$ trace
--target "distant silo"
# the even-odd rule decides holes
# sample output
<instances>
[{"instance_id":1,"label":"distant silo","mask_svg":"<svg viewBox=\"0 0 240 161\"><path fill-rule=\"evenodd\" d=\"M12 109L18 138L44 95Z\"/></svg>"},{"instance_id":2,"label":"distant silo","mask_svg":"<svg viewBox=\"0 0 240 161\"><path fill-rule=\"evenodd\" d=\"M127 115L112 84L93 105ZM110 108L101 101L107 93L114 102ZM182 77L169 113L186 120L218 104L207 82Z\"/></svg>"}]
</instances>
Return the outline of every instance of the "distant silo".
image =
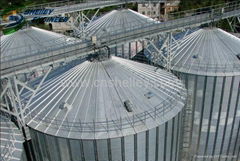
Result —
<instances>
[{"instance_id":1,"label":"distant silo","mask_svg":"<svg viewBox=\"0 0 240 161\"><path fill-rule=\"evenodd\" d=\"M171 74L159 69L157 71L154 67L122 59L122 58L113 57L108 60L102 61L86 61L75 67L45 82L32 100L25 114L26 121L29 126L37 161L92 161L96 160L101 161L117 161L121 160L132 161L154 161L178 161L180 157L182 132L182 111L186 96L185 89L181 81ZM28 93L24 93L22 97L28 98Z\"/></svg>"},{"instance_id":2,"label":"distant silo","mask_svg":"<svg viewBox=\"0 0 240 161\"><path fill-rule=\"evenodd\" d=\"M60 34L49 31L35 27L27 27L29 28L18 30L17 32L7 35L5 35L1 36L1 62L10 62L13 60L31 56L35 55L39 55L39 56L45 53L50 50L59 49L63 48L67 45L72 44L80 40ZM33 72L27 72L23 74L18 74L18 78L22 81L28 81L40 76L44 73L45 73L48 68L44 69L45 68L34 68L34 69L29 70ZM15 64L8 63L8 67L15 66ZM59 66L59 63L54 63L53 66Z\"/></svg>"},{"instance_id":3,"label":"distant silo","mask_svg":"<svg viewBox=\"0 0 240 161\"><path fill-rule=\"evenodd\" d=\"M174 55L172 66L173 71L183 79L188 90L188 98L185 116L185 125L184 146L186 149L188 156L184 159L189 160L202 160L209 161L216 160L237 161L237 157L239 152L240 139L239 135L240 105L239 97L240 89L240 61L237 56L240 52L240 39L218 28L204 28L206 29L201 29L189 35L179 42L181 44L174 45L172 51Z\"/></svg>"},{"instance_id":4,"label":"distant silo","mask_svg":"<svg viewBox=\"0 0 240 161\"><path fill-rule=\"evenodd\" d=\"M27 161L27 160L23 144L24 140L23 136L22 136L21 132L17 127L11 120L11 119L7 117L2 114L0 114L0 153L1 151L0 160L3 161Z\"/></svg>"},{"instance_id":5,"label":"distant silo","mask_svg":"<svg viewBox=\"0 0 240 161\"><path fill-rule=\"evenodd\" d=\"M130 9L120 9L118 10L114 10L106 14L94 21L90 22L87 26L85 30L85 34L84 38L89 37L96 37L97 40L102 39L106 39L106 40L112 36L116 35L118 33L123 33L130 32L135 29L146 28L154 24L161 23L158 21L156 21L151 18L148 17ZM131 58L141 51L144 47L145 42L143 41L134 41L128 43L118 44L113 48L111 49L114 54L114 55L119 56L126 58Z\"/></svg>"}]
</instances>

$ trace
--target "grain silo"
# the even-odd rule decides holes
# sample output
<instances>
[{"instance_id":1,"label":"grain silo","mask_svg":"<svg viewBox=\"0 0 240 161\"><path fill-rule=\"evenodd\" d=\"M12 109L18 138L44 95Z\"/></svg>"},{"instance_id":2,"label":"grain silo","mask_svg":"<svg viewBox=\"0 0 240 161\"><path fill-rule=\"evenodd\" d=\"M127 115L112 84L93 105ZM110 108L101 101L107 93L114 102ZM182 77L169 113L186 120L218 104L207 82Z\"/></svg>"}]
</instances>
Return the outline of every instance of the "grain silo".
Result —
<instances>
[{"instance_id":1,"label":"grain silo","mask_svg":"<svg viewBox=\"0 0 240 161\"><path fill-rule=\"evenodd\" d=\"M121 160L132 161L151 161L155 160L162 161L178 161L180 157L182 124L182 112L186 96L185 89L181 81L171 74L151 66L116 57L113 57L107 60L101 61L92 60L84 62L59 75L52 78L45 82L32 100L25 114L26 121L29 128L37 161L92 161L96 160L101 161L117 161ZM26 93L21 96L27 99L29 95Z\"/></svg>"},{"instance_id":2,"label":"grain silo","mask_svg":"<svg viewBox=\"0 0 240 161\"><path fill-rule=\"evenodd\" d=\"M49 31L35 27L27 27L27 28L19 30L17 32L7 35L5 35L1 36L1 62L8 64L9 67L15 65L11 64L10 64L12 60L20 59L25 57L29 57L35 55L40 55L45 53L49 51L63 48L67 45L69 44L70 45L80 40L60 34ZM34 78L42 75L47 69L41 68L36 68L30 72L23 74L19 74L17 78L23 81L30 80ZM58 64L54 62L53 66L58 66Z\"/></svg>"},{"instance_id":3,"label":"grain silo","mask_svg":"<svg viewBox=\"0 0 240 161\"><path fill-rule=\"evenodd\" d=\"M17 127L11 120L8 116L6 116L1 113L0 116L0 149L1 153L0 158L1 161L27 161L27 160L23 144L24 143L24 139L22 135L20 130Z\"/></svg>"},{"instance_id":4,"label":"grain silo","mask_svg":"<svg viewBox=\"0 0 240 161\"><path fill-rule=\"evenodd\" d=\"M146 28L152 25L160 22L148 17L130 9L121 9L117 10L114 10L106 14L94 21L90 22L87 26L85 30L85 37L96 37L97 40L103 38L107 39L107 38L115 35L119 33L123 33L133 31L131 30L142 28ZM143 49L145 45L145 41L133 41L131 42L126 42L122 44L117 43L116 47L115 47L111 49L113 54L114 53L117 57L118 56L126 58L131 58Z\"/></svg>"},{"instance_id":5,"label":"grain silo","mask_svg":"<svg viewBox=\"0 0 240 161\"><path fill-rule=\"evenodd\" d=\"M239 100L240 86L240 62L237 56L240 52L240 39L218 28L204 28L192 33L186 37L177 45L173 45L172 50L174 56L172 63L172 70L184 80L186 88L188 89L188 98L185 116L185 125L184 146L187 153L186 160L203 160L207 161L214 160L226 160L237 161L237 157L239 153L240 140L239 136L240 104Z\"/></svg>"}]
</instances>

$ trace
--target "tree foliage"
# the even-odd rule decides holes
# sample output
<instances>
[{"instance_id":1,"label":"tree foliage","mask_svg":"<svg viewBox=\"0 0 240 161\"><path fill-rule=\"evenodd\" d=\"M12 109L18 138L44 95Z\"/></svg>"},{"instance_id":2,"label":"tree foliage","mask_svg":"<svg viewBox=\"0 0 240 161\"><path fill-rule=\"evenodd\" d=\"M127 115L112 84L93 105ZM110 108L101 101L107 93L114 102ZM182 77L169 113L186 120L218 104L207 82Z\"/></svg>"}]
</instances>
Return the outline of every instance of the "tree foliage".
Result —
<instances>
[{"instance_id":1,"label":"tree foliage","mask_svg":"<svg viewBox=\"0 0 240 161\"><path fill-rule=\"evenodd\" d=\"M204 7L215 5L224 3L233 1L235 0L181 0L180 4L179 8L180 6L180 10L187 10L199 8Z\"/></svg>"}]
</instances>

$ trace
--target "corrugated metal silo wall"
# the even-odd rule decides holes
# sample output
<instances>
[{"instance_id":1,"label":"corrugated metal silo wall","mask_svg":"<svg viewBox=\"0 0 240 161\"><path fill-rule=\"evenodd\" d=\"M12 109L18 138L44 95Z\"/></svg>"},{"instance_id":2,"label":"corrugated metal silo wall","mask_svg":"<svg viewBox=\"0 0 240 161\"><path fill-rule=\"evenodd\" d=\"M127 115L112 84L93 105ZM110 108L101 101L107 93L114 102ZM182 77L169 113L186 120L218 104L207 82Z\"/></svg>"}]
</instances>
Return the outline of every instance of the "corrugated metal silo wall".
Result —
<instances>
[{"instance_id":1,"label":"corrugated metal silo wall","mask_svg":"<svg viewBox=\"0 0 240 161\"><path fill-rule=\"evenodd\" d=\"M122 161L120 160L129 161L178 161L181 156L182 121L182 112L181 112L171 120L160 126L156 128L140 133L119 138L115 138L98 140L78 140L62 138L48 135L40 132L30 128L31 137L37 161Z\"/></svg>"},{"instance_id":2,"label":"corrugated metal silo wall","mask_svg":"<svg viewBox=\"0 0 240 161\"><path fill-rule=\"evenodd\" d=\"M115 46L110 49L110 53L116 56L118 56L124 58L129 59L133 57L139 52L143 49L146 44L146 42L131 42L124 44Z\"/></svg>"},{"instance_id":3,"label":"corrugated metal silo wall","mask_svg":"<svg viewBox=\"0 0 240 161\"><path fill-rule=\"evenodd\" d=\"M28 161L26 154L26 152L24 148L23 149L23 150L20 161Z\"/></svg>"},{"instance_id":4,"label":"corrugated metal silo wall","mask_svg":"<svg viewBox=\"0 0 240 161\"><path fill-rule=\"evenodd\" d=\"M187 151L186 155L183 160L192 161L239 161L240 135L239 131L240 125L239 120L240 122L240 76L229 77L204 76L187 74L175 73L182 78L188 90L188 97L187 106L185 111L184 118L189 118L183 122L185 122L184 126L190 126L184 130L184 142L190 145L183 151Z\"/></svg>"}]
</instances>

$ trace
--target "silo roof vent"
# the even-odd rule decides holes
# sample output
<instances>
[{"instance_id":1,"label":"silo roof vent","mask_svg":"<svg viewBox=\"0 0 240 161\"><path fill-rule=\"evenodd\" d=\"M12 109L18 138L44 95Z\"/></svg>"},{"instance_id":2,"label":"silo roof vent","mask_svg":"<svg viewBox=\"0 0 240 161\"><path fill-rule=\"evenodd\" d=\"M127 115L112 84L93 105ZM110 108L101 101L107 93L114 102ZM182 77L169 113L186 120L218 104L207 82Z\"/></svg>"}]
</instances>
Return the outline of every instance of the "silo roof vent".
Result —
<instances>
[{"instance_id":1,"label":"silo roof vent","mask_svg":"<svg viewBox=\"0 0 240 161\"><path fill-rule=\"evenodd\" d=\"M60 102L59 109L64 110L62 109L69 110L71 108L71 104L70 106L67 102L62 102L61 104Z\"/></svg>"},{"instance_id":2,"label":"silo roof vent","mask_svg":"<svg viewBox=\"0 0 240 161\"><path fill-rule=\"evenodd\" d=\"M198 55L193 55L193 59L197 59L198 57Z\"/></svg>"},{"instance_id":3,"label":"silo roof vent","mask_svg":"<svg viewBox=\"0 0 240 161\"><path fill-rule=\"evenodd\" d=\"M154 95L154 93L153 93L150 91L145 94L143 95L149 99L153 97Z\"/></svg>"},{"instance_id":4,"label":"silo roof vent","mask_svg":"<svg viewBox=\"0 0 240 161\"><path fill-rule=\"evenodd\" d=\"M128 112L132 112L133 110L133 105L130 100L126 100L125 102L124 100L124 105L126 109Z\"/></svg>"}]
</instances>

